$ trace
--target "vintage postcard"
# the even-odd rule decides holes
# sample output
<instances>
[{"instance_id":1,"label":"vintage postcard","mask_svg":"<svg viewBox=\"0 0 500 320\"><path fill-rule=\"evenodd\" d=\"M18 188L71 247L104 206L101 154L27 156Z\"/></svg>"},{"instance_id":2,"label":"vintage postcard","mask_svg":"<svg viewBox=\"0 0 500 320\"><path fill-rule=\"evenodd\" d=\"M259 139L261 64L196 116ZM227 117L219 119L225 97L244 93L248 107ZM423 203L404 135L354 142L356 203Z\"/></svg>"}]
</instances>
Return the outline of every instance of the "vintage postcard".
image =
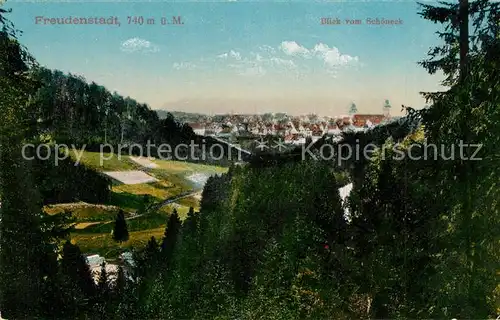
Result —
<instances>
[{"instance_id":1,"label":"vintage postcard","mask_svg":"<svg viewBox=\"0 0 500 320\"><path fill-rule=\"evenodd\" d=\"M500 116L500 5L498 1L463 0L447 2L383 1L51 1L6 0L0 6L0 319L495 319L500 313L500 152L499 148Z\"/></svg>"}]
</instances>

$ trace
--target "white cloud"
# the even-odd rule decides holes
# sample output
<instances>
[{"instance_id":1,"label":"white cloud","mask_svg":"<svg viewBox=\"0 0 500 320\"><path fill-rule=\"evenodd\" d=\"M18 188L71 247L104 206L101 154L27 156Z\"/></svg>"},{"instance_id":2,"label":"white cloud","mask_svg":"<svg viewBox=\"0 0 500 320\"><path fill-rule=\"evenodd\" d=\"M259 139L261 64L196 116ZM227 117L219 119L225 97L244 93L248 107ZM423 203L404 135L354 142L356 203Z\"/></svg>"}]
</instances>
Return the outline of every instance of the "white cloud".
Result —
<instances>
[{"instance_id":1,"label":"white cloud","mask_svg":"<svg viewBox=\"0 0 500 320\"><path fill-rule=\"evenodd\" d=\"M194 70L196 67L196 65L192 63L188 62L182 62L178 63L174 63L173 65L173 68L177 70Z\"/></svg>"},{"instance_id":2,"label":"white cloud","mask_svg":"<svg viewBox=\"0 0 500 320\"><path fill-rule=\"evenodd\" d=\"M144 39L138 38L132 38L122 42L121 46L121 50L125 52L156 52L160 51L158 47L150 42Z\"/></svg>"},{"instance_id":3,"label":"white cloud","mask_svg":"<svg viewBox=\"0 0 500 320\"><path fill-rule=\"evenodd\" d=\"M285 54L292 56L300 56L309 57L314 56L320 59L329 67L333 67L344 66L355 63L359 62L359 58L356 56L352 56L345 54L341 54L338 48L334 47L329 47L328 45L321 43L316 44L311 50L307 48L298 44L297 42L293 41L285 41L281 43L280 48Z\"/></svg>"},{"instance_id":4,"label":"white cloud","mask_svg":"<svg viewBox=\"0 0 500 320\"><path fill-rule=\"evenodd\" d=\"M236 60L241 60L241 55L240 53L233 50L230 50L229 52L221 54L216 57L224 59L231 58L232 58Z\"/></svg>"},{"instance_id":5,"label":"white cloud","mask_svg":"<svg viewBox=\"0 0 500 320\"><path fill-rule=\"evenodd\" d=\"M239 72L240 75L245 76L262 76L266 74L268 72L261 66L252 66L254 67L250 67L246 68Z\"/></svg>"},{"instance_id":6,"label":"white cloud","mask_svg":"<svg viewBox=\"0 0 500 320\"><path fill-rule=\"evenodd\" d=\"M259 53L251 52L245 57L235 50L231 50L226 53L216 56L223 59L229 60L228 67L234 70L236 74L244 76L261 76L267 73L265 66L267 59Z\"/></svg>"},{"instance_id":7,"label":"white cloud","mask_svg":"<svg viewBox=\"0 0 500 320\"><path fill-rule=\"evenodd\" d=\"M329 46L322 43L319 43L314 47L313 52L323 60L328 66L332 67L339 66L343 66L352 63L358 62L359 58L356 56L352 56L345 54L341 54L338 48L334 47L330 48Z\"/></svg>"},{"instance_id":8,"label":"white cloud","mask_svg":"<svg viewBox=\"0 0 500 320\"><path fill-rule=\"evenodd\" d=\"M233 49L225 52L214 57L200 60L201 65L196 65L196 69L208 67L209 64L213 64L217 59L222 60L225 67L233 70L235 74L247 76L260 76L275 73L279 73L299 78L307 74L316 69L311 59L315 58L323 63L324 71L334 77L338 74L339 67L348 66L355 64L360 66L358 57L340 53L337 47L330 47L323 43L319 43L310 48L301 45L294 41L285 41L276 47L265 45L258 47L256 51L251 51L245 54L239 52ZM193 69L195 66L187 62L174 64L174 68L179 69Z\"/></svg>"},{"instance_id":9,"label":"white cloud","mask_svg":"<svg viewBox=\"0 0 500 320\"><path fill-rule=\"evenodd\" d=\"M284 72L297 68L297 65L291 59L283 59L275 56L276 51L277 50L269 46L260 46L258 52L250 52L247 56L242 56L240 53L233 50L218 56L220 58L227 59L232 58L228 64L227 67L235 70L237 74L248 76L261 76L273 71Z\"/></svg>"},{"instance_id":10,"label":"white cloud","mask_svg":"<svg viewBox=\"0 0 500 320\"><path fill-rule=\"evenodd\" d=\"M276 49L268 45L262 45L264 46L260 46L259 49L260 50L263 52L266 52L272 54L276 53Z\"/></svg>"},{"instance_id":11,"label":"white cloud","mask_svg":"<svg viewBox=\"0 0 500 320\"><path fill-rule=\"evenodd\" d=\"M256 58L254 59L258 62L262 62L264 59L260 54L256 53L252 53L252 55Z\"/></svg>"},{"instance_id":12,"label":"white cloud","mask_svg":"<svg viewBox=\"0 0 500 320\"><path fill-rule=\"evenodd\" d=\"M290 55L300 55L307 56L310 52L308 49L298 44L297 42L293 41L283 41L280 46L280 48L285 54Z\"/></svg>"},{"instance_id":13,"label":"white cloud","mask_svg":"<svg viewBox=\"0 0 500 320\"><path fill-rule=\"evenodd\" d=\"M339 71L333 68L330 68L326 70L327 74L328 74L333 78L337 78L338 72Z\"/></svg>"},{"instance_id":14,"label":"white cloud","mask_svg":"<svg viewBox=\"0 0 500 320\"><path fill-rule=\"evenodd\" d=\"M292 60L288 60L274 57L273 56L270 60L272 63L278 66L282 66L288 68L296 68L297 66Z\"/></svg>"}]
</instances>

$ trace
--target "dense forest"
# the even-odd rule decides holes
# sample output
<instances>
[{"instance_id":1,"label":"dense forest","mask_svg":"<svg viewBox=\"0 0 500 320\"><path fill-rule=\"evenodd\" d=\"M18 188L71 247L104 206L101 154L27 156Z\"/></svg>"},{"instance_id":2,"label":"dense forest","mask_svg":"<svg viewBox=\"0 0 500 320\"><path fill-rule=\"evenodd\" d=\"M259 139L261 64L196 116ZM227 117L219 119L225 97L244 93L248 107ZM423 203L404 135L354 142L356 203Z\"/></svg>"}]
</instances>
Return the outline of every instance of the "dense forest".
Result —
<instances>
[{"instance_id":1,"label":"dense forest","mask_svg":"<svg viewBox=\"0 0 500 320\"><path fill-rule=\"evenodd\" d=\"M37 84L38 88L34 95L29 122L38 142L65 144L80 148L84 146L86 151L100 151L101 145L107 151L138 155L139 149L130 146L135 145L141 145L145 151L149 142L150 146L150 155L154 157L163 156L157 152L161 144L169 145L173 151L178 145L195 146L192 153L190 147L178 148L179 152L163 155L192 162L215 163L227 166L230 162L230 158L236 158L238 154L236 150L231 150L225 145L223 149L218 148L210 149L216 142L213 138L197 136L189 125L168 112L163 112L161 117L147 105L139 103L132 98L109 92L106 88L93 82L89 84L83 77L51 70L41 67L34 68L30 75ZM213 150L213 152L207 152L203 150Z\"/></svg>"},{"instance_id":2,"label":"dense forest","mask_svg":"<svg viewBox=\"0 0 500 320\"><path fill-rule=\"evenodd\" d=\"M163 238L152 238L143 250L135 252L135 266L129 275L121 267L114 278L104 272L95 284L80 249L70 241L68 230L69 215L48 216L42 212L42 204L80 191L54 190L45 184L35 162L23 160L20 151L23 143L46 138L70 143L139 142L151 139L180 141L191 134L179 124L174 134L147 106L110 94L103 87L41 68L20 43L6 11L0 8L0 113L0 185L1 205L0 244L0 310L6 319L330 319L376 318L381 319L448 318L479 319L496 318L500 312L500 49L500 3L480 0L455 4L421 5L421 17L447 27L440 35L443 45L430 50L428 59L419 63L430 73L444 72L446 92L424 93L430 107L418 111L406 106L406 119L362 133L347 133L341 142L321 139L312 147L312 155L330 146L372 143L380 147L370 159L350 160L343 164L310 157L302 160L298 149L284 154L258 154L246 166L232 166L227 174L209 179L203 190L200 213L191 212L183 223L175 213L170 215ZM423 156L428 144L437 144L447 157L395 159L394 152ZM337 188L353 182L351 195L343 202ZM461 157L449 157L458 144L483 146L460 149ZM481 161L466 160L474 156Z\"/></svg>"},{"instance_id":3,"label":"dense forest","mask_svg":"<svg viewBox=\"0 0 500 320\"><path fill-rule=\"evenodd\" d=\"M40 87L35 96L36 106L31 115L38 124L38 128L43 138L61 143L71 143L78 146L83 144L94 145L105 143L113 144L138 143L146 144L148 140L152 143L178 143L189 141L194 135L190 127L177 122L171 114L167 114L161 121L156 112L150 109L146 104L142 104L129 97L125 98L116 93L111 93L104 87L93 82L89 84L80 76L68 74L43 68L37 68L33 73L33 78L38 82Z\"/></svg>"}]
</instances>

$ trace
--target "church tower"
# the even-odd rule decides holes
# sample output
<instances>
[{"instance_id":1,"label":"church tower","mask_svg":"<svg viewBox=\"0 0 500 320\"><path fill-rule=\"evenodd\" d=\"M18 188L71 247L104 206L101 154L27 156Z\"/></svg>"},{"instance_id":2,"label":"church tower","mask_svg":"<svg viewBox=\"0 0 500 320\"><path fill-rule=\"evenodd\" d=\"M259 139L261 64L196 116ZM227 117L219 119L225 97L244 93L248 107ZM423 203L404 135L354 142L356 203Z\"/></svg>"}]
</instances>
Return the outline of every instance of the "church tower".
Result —
<instances>
[{"instance_id":1,"label":"church tower","mask_svg":"<svg viewBox=\"0 0 500 320\"><path fill-rule=\"evenodd\" d=\"M383 113L385 118L390 118L390 112L391 106L389 100L385 100L385 102L383 108Z\"/></svg>"},{"instance_id":2,"label":"church tower","mask_svg":"<svg viewBox=\"0 0 500 320\"><path fill-rule=\"evenodd\" d=\"M358 112L357 108L355 103L353 103L355 102L351 103L351 105L349 109L349 114L351 117Z\"/></svg>"}]
</instances>

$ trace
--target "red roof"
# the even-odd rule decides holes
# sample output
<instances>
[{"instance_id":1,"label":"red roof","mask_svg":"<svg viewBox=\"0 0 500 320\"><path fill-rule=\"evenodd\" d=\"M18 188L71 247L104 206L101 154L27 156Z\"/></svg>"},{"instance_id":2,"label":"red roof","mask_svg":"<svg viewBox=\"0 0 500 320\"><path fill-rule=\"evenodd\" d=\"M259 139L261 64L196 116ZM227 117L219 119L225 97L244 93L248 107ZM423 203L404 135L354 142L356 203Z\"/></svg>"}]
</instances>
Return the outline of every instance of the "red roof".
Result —
<instances>
[{"instance_id":1,"label":"red roof","mask_svg":"<svg viewBox=\"0 0 500 320\"><path fill-rule=\"evenodd\" d=\"M203 124L197 123L188 123L189 126L193 129L203 129L205 126Z\"/></svg>"},{"instance_id":2,"label":"red roof","mask_svg":"<svg viewBox=\"0 0 500 320\"><path fill-rule=\"evenodd\" d=\"M354 115L353 116L353 124L356 126L364 126L368 120L373 124L378 124L382 122L385 118L385 116L384 115L376 114L356 114Z\"/></svg>"}]
</instances>

